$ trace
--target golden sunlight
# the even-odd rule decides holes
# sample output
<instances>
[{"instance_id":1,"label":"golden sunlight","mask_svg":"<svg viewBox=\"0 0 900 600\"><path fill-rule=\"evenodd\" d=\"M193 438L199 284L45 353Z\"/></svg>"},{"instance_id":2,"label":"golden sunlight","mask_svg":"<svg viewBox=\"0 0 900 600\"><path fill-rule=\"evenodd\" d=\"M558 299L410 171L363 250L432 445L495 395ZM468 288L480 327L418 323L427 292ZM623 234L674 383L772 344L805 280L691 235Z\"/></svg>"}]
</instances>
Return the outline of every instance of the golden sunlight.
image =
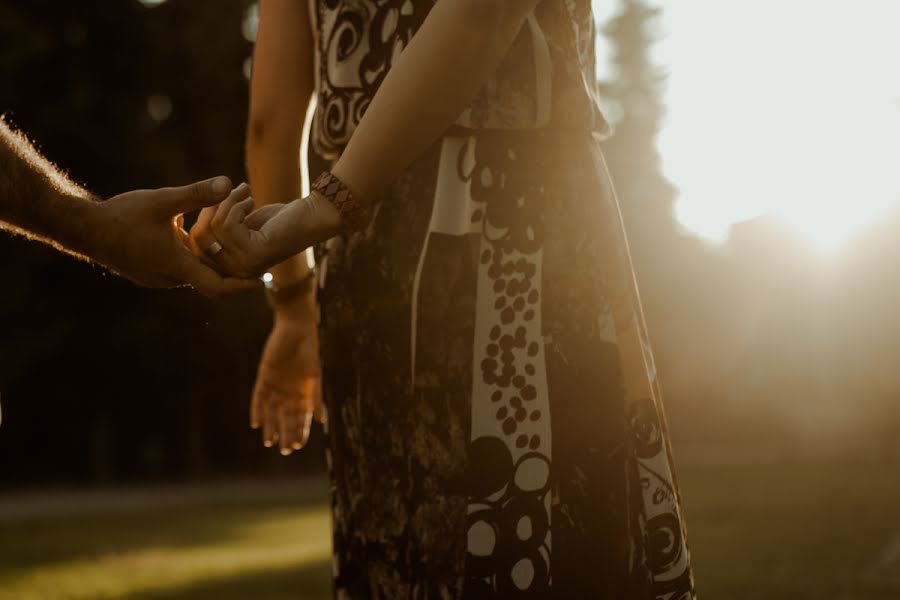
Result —
<instances>
[{"instance_id":1,"label":"golden sunlight","mask_svg":"<svg viewBox=\"0 0 900 600\"><path fill-rule=\"evenodd\" d=\"M658 140L665 174L681 191L675 211L681 224L706 239L723 239L733 224L768 212L822 249L834 249L900 203L900 67L900 37L895 34L900 18L900 1L872 0L862 3L797 0L790 1L695 0L666 3L660 27L661 39L654 49L654 59L670 73L666 93L667 120ZM618 9L617 3L595 2L599 22Z\"/></svg>"}]
</instances>

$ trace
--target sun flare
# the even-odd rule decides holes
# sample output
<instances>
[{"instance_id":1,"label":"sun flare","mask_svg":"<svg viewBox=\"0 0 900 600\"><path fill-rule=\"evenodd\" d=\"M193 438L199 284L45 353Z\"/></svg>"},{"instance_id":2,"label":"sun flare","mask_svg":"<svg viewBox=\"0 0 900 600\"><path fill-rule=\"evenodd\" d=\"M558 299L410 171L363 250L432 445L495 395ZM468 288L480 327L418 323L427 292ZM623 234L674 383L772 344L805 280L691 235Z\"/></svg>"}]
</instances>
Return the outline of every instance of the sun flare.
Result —
<instances>
[{"instance_id":1,"label":"sun flare","mask_svg":"<svg viewBox=\"0 0 900 600\"><path fill-rule=\"evenodd\" d=\"M722 240L732 224L767 213L797 230L799 234L820 248L834 249L900 203L900 67L900 39L895 29L900 20L900 1L870 0L866 3L758 0L696 0L662 4L661 40L654 48L654 59L670 73L665 95L667 118L658 140L665 175L681 189L676 209L679 222L703 238ZM600 22L618 11L617 3L594 2ZM601 43L601 58L609 53Z\"/></svg>"}]
</instances>

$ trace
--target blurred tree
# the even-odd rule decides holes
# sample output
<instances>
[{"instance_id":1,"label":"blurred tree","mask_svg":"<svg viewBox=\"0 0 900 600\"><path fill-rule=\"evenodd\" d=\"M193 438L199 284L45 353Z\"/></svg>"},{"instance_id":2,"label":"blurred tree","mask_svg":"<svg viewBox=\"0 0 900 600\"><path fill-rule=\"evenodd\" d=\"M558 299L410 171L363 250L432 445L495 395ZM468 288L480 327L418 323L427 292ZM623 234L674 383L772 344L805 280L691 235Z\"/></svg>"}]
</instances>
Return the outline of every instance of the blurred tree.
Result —
<instances>
[{"instance_id":1,"label":"blurred tree","mask_svg":"<svg viewBox=\"0 0 900 600\"><path fill-rule=\"evenodd\" d=\"M660 68L654 65L650 57L650 49L656 38L653 32L653 26L662 9L650 6L644 0L624 0L622 12L604 27L603 32L611 41L613 74L612 79L601 84L600 93L612 107L610 111L614 124L614 135L605 143L608 164L614 178L628 232L632 240L634 259L641 266L652 266L658 258L652 240L662 237L668 242L677 231L673 208L678 191L661 173L661 159L656 146L656 139L664 117L663 95L665 76Z\"/></svg>"},{"instance_id":2,"label":"blurred tree","mask_svg":"<svg viewBox=\"0 0 900 600\"><path fill-rule=\"evenodd\" d=\"M611 80L601 83L599 90L613 125L613 134L604 144L604 152L617 192L667 406L675 409L676 432L679 414L691 414L693 434L699 419L720 397L722 385L697 343L698 332L708 333L702 343L713 345L721 342L714 334L723 330L709 325L729 318L721 302L722 291L714 289L722 280L721 260L710 248L688 233L676 221L674 207L679 190L664 176L656 141L665 116L664 93L666 75L651 59L651 48L657 37L655 31L662 9L642 0L623 0L621 12L602 29L610 42L612 71ZM695 340L688 349L688 340Z\"/></svg>"},{"instance_id":3,"label":"blurred tree","mask_svg":"<svg viewBox=\"0 0 900 600\"><path fill-rule=\"evenodd\" d=\"M673 211L678 192L663 175L655 138L665 117L663 96L665 76L650 58L661 4L644 0L621 0L621 12L602 30L611 42L613 75L600 89L615 132L603 147L616 185L629 240L676 448L696 443L750 449L757 458L775 451L787 456L803 445L815 453L869 450L896 457L900 427L900 376L896 364L900 349L900 319L895 308L900 300L900 277L894 267L900 258L897 234L900 213L887 215L850 242L838 256L825 258L802 241L795 232L768 216L733 225L725 242L713 248L681 230Z\"/></svg>"}]
</instances>

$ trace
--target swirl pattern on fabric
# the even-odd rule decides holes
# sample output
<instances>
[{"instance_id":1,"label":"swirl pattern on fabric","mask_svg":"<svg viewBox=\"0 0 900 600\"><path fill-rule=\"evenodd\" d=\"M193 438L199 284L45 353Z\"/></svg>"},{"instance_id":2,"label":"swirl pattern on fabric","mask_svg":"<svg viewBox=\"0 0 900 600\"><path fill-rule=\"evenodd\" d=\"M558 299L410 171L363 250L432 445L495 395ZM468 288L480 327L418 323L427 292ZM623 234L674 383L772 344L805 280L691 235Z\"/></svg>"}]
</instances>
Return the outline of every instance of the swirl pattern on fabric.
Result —
<instances>
[{"instance_id":1,"label":"swirl pattern on fabric","mask_svg":"<svg viewBox=\"0 0 900 600\"><path fill-rule=\"evenodd\" d=\"M609 129L600 109L596 92L595 32L590 0L557 0L540 2L533 16L533 27L525 26L499 67L455 122L467 128L524 130L548 126L556 128L605 132ZM435 0L318 0L315 13L319 35L318 106L313 122L313 142L317 153L334 159L345 146L391 66L430 12ZM538 100L542 95L541 86L548 86L550 121L540 123ZM545 45L549 60L547 67L536 60L536 44Z\"/></svg>"}]
</instances>

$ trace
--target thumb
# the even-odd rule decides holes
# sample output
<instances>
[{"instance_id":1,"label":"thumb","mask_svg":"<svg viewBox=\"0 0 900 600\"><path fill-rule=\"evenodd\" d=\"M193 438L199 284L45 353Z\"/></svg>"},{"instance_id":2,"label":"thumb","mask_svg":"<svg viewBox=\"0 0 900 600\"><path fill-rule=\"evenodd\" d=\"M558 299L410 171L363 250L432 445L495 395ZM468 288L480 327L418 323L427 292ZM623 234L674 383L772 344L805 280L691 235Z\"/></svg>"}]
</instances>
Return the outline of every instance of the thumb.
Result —
<instances>
[{"instance_id":1,"label":"thumb","mask_svg":"<svg viewBox=\"0 0 900 600\"><path fill-rule=\"evenodd\" d=\"M186 186L162 188L154 192L158 197L157 205L163 216L167 218L174 215L188 212L217 204L226 198L232 190L232 184L229 178L224 176L220 176L208 180L196 182Z\"/></svg>"}]
</instances>

